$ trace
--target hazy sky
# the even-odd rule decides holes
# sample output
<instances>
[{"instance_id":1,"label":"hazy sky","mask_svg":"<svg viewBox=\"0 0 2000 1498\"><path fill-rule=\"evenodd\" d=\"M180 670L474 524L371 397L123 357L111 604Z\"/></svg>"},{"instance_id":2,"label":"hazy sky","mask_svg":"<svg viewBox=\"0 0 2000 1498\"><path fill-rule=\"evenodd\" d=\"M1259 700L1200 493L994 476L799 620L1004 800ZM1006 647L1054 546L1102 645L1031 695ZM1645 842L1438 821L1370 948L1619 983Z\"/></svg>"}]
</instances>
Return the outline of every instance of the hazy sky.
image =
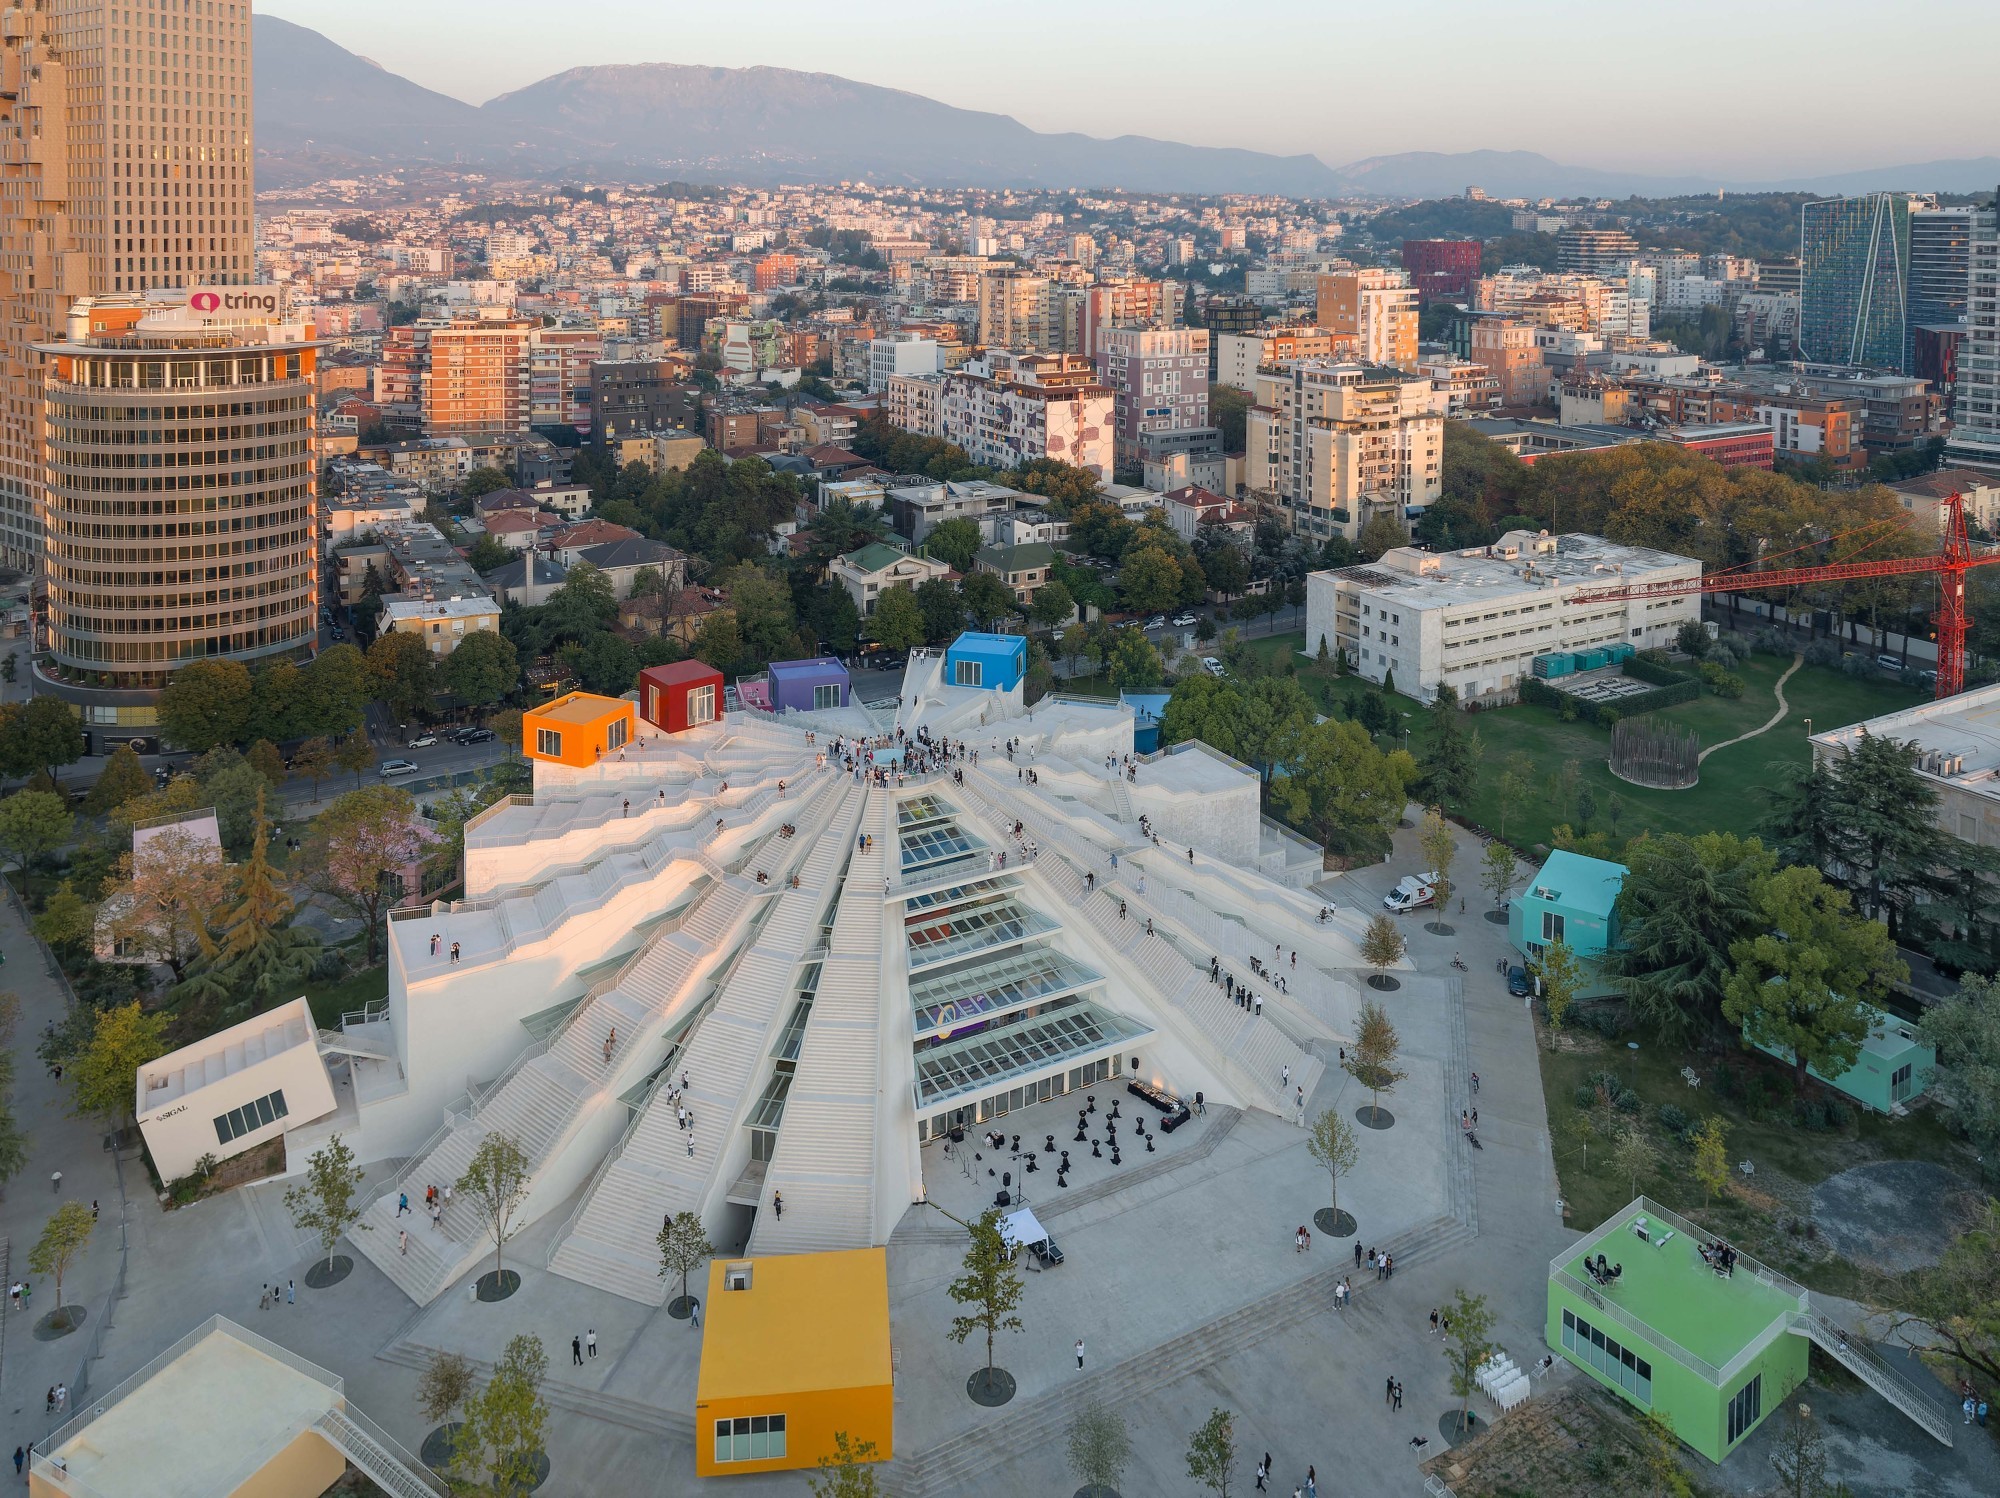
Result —
<instances>
[{"instance_id":1,"label":"hazy sky","mask_svg":"<svg viewBox=\"0 0 2000 1498\"><path fill-rule=\"evenodd\" d=\"M1195 143L1316 154L1332 165L1403 150L1529 149L1571 164L1708 173L1740 180L2000 153L1993 66L2000 57L2000 0L1481 0L1005 0L567 0L256 0L257 9L289 18L423 85L476 103L570 67L619 62L778 66L831 73L1013 116L1035 129L1147 135Z\"/></svg>"}]
</instances>

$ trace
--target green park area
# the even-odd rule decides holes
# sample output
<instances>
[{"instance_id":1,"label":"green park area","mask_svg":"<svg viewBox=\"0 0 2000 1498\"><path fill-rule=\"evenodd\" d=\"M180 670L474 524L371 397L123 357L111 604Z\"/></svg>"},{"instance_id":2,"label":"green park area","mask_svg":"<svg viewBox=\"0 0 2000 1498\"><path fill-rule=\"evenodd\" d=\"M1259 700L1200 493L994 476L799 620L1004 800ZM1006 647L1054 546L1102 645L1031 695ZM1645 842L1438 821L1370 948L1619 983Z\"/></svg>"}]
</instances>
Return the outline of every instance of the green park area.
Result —
<instances>
[{"instance_id":1,"label":"green park area","mask_svg":"<svg viewBox=\"0 0 2000 1498\"><path fill-rule=\"evenodd\" d=\"M1566 824L1578 833L1601 830L1618 842L1644 832L1696 834L1713 830L1740 830L1763 813L1760 788L1771 783L1773 761L1802 766L1810 760L1806 722L1819 732L1914 705L1922 695L1874 673L1857 677L1829 667L1803 666L1785 681L1786 712L1769 731L1719 750L1702 764L1700 784L1685 791L1657 791L1620 781L1608 769L1610 730L1580 720L1564 722L1556 709L1526 704L1471 714L1465 721L1478 734L1481 751L1475 785L1463 808L1469 820L1503 835L1522 850L1552 843L1553 828ZM1775 690L1791 659L1753 652L1733 669L1746 688L1737 699L1708 694L1658 715L1665 721L1698 734L1703 749L1761 730L1779 710ZM1295 663L1300 684L1322 712L1352 717L1352 703L1374 688L1359 678L1337 676L1307 660L1302 632L1247 641L1237 647L1249 672L1268 675ZM1407 716L1411 750L1421 758L1430 713L1425 704L1400 694L1385 694L1393 712ZM1514 796L1502 783L1517 755L1528 760L1526 795ZM1384 748L1400 747L1401 735L1393 729L1377 736Z\"/></svg>"}]
</instances>

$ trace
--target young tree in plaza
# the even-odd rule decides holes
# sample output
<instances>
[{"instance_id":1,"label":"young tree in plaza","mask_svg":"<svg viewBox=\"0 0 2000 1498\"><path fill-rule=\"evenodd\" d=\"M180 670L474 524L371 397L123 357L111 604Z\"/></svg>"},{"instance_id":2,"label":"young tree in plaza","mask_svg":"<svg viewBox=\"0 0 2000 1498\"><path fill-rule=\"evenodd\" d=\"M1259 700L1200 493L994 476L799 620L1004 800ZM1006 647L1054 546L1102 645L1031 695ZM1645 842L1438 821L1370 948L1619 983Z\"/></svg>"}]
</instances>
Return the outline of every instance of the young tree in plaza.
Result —
<instances>
[{"instance_id":1,"label":"young tree in plaza","mask_svg":"<svg viewBox=\"0 0 2000 1498\"><path fill-rule=\"evenodd\" d=\"M1505 910L1518 877L1519 866L1513 850L1501 840L1495 839L1488 843L1482 861L1481 879L1482 887L1492 896L1495 910Z\"/></svg>"},{"instance_id":2,"label":"young tree in plaza","mask_svg":"<svg viewBox=\"0 0 2000 1498\"><path fill-rule=\"evenodd\" d=\"M333 1250L341 1236L358 1228L368 1231L369 1225L362 1222L363 1210L358 1191L366 1174L356 1166L354 1153L337 1133L309 1157L304 1179L285 1192L284 1203L296 1227L315 1238L326 1255L327 1268L333 1267Z\"/></svg>"},{"instance_id":3,"label":"young tree in plaza","mask_svg":"<svg viewBox=\"0 0 2000 1498\"><path fill-rule=\"evenodd\" d=\"M1117 1412L1097 1403L1090 1403L1072 1417L1066 1432L1068 1461L1073 1476L1081 1483L1088 1498L1107 1498L1114 1490L1132 1455L1131 1441L1123 1418Z\"/></svg>"},{"instance_id":4,"label":"young tree in plaza","mask_svg":"<svg viewBox=\"0 0 2000 1498\"><path fill-rule=\"evenodd\" d=\"M817 1498L877 1498L880 1488L874 1465L878 1460L876 1444L870 1441L855 1442L844 1429L834 1432L834 1452L820 1459L813 1474L807 1477L809 1491Z\"/></svg>"},{"instance_id":5,"label":"young tree in plaza","mask_svg":"<svg viewBox=\"0 0 2000 1498\"><path fill-rule=\"evenodd\" d=\"M61 1295L64 1275L86 1248L96 1220L88 1206L80 1201L70 1201L58 1208L48 1221L29 1254L29 1266L36 1274L53 1277L55 1284L55 1307L52 1324L66 1330L71 1323Z\"/></svg>"},{"instance_id":6,"label":"young tree in plaza","mask_svg":"<svg viewBox=\"0 0 2000 1498\"><path fill-rule=\"evenodd\" d=\"M1189 1477L1221 1498L1229 1498L1237 1456L1232 1412L1215 1407L1210 1415L1192 1435L1186 1455L1186 1468Z\"/></svg>"},{"instance_id":7,"label":"young tree in plaza","mask_svg":"<svg viewBox=\"0 0 2000 1498\"><path fill-rule=\"evenodd\" d=\"M1340 1216L1337 1197L1338 1179L1356 1165L1359 1153L1357 1140L1351 1125L1339 1114L1330 1109L1318 1114L1313 1121L1307 1140L1307 1153L1330 1176L1330 1204L1336 1224Z\"/></svg>"},{"instance_id":8,"label":"young tree in plaza","mask_svg":"<svg viewBox=\"0 0 2000 1498\"><path fill-rule=\"evenodd\" d=\"M540 1389L547 1376L548 1358L540 1339L524 1333L509 1340L486 1387L464 1404L464 1423L453 1440L452 1466L460 1481L477 1485L472 1490L500 1498L522 1498L537 1485L549 1411Z\"/></svg>"},{"instance_id":9,"label":"young tree in plaza","mask_svg":"<svg viewBox=\"0 0 2000 1498\"><path fill-rule=\"evenodd\" d=\"M716 1252L708 1237L699 1215L691 1211L681 1211L664 1223L655 1240L660 1260L659 1274L663 1279L678 1274L681 1284L681 1293L678 1304L685 1310L690 1304L688 1276Z\"/></svg>"},{"instance_id":10,"label":"young tree in plaza","mask_svg":"<svg viewBox=\"0 0 2000 1498\"><path fill-rule=\"evenodd\" d=\"M1497 1350L1490 1337L1496 1319L1484 1295L1470 1295L1461 1287L1444 1310L1450 1329L1446 1350L1452 1393L1461 1399L1458 1428L1461 1433L1465 1430L1471 1396L1478 1391L1477 1375Z\"/></svg>"},{"instance_id":11,"label":"young tree in plaza","mask_svg":"<svg viewBox=\"0 0 2000 1498\"><path fill-rule=\"evenodd\" d=\"M1345 1070L1371 1092L1371 1114L1379 1114L1379 1095L1392 1089L1408 1074L1395 1065L1399 1058L1400 1038L1385 1012L1376 1001L1364 1000L1359 1015L1355 1039L1348 1049Z\"/></svg>"},{"instance_id":12,"label":"young tree in plaza","mask_svg":"<svg viewBox=\"0 0 2000 1498\"><path fill-rule=\"evenodd\" d=\"M1447 912L1453 887L1451 871L1456 852L1455 831L1437 806L1426 811L1419 833L1419 844L1427 871L1433 872L1438 914L1441 920Z\"/></svg>"},{"instance_id":13,"label":"young tree in plaza","mask_svg":"<svg viewBox=\"0 0 2000 1498\"><path fill-rule=\"evenodd\" d=\"M1386 914L1379 912L1372 916L1364 931L1360 951L1365 963L1379 971L1391 967L1402 958L1406 943L1397 924Z\"/></svg>"},{"instance_id":14,"label":"young tree in plaza","mask_svg":"<svg viewBox=\"0 0 2000 1498\"><path fill-rule=\"evenodd\" d=\"M494 1132L481 1141L455 1189L474 1205L496 1247L495 1275L503 1273L502 1250L518 1229L516 1215L526 1197L532 1166L521 1146L507 1134Z\"/></svg>"},{"instance_id":15,"label":"young tree in plaza","mask_svg":"<svg viewBox=\"0 0 2000 1498\"><path fill-rule=\"evenodd\" d=\"M463 1408L474 1393L476 1381L473 1368L468 1360L457 1353L439 1349L433 1352L420 1377L417 1390L417 1409L423 1420L433 1423L449 1423L452 1416Z\"/></svg>"},{"instance_id":16,"label":"young tree in plaza","mask_svg":"<svg viewBox=\"0 0 2000 1498\"><path fill-rule=\"evenodd\" d=\"M1024 1287L1000 1231L998 1209L988 1208L970 1228L970 1241L962 1262L962 1275L947 1286L947 1295L966 1311L954 1317L947 1336L961 1345L976 1333L984 1336L986 1346L985 1387L990 1390L994 1386L993 1343L999 1331L1021 1332L1024 1324L1017 1313Z\"/></svg>"}]
</instances>

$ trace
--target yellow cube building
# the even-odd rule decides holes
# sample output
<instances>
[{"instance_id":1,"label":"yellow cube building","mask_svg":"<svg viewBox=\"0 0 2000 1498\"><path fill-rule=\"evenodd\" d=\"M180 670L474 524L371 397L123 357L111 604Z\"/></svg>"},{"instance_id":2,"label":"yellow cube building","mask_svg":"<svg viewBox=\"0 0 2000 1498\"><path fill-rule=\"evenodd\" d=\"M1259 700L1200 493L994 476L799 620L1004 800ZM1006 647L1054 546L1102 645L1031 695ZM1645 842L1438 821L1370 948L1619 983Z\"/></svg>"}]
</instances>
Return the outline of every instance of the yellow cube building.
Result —
<instances>
[{"instance_id":1,"label":"yellow cube building","mask_svg":"<svg viewBox=\"0 0 2000 1498\"><path fill-rule=\"evenodd\" d=\"M835 1432L846 1432L852 1445L874 1443L873 1460L892 1458L893 1386L885 1248L869 1249L714 1261L710 1266L696 1410L696 1473L703 1477L812 1468L835 1452Z\"/></svg>"}]
</instances>

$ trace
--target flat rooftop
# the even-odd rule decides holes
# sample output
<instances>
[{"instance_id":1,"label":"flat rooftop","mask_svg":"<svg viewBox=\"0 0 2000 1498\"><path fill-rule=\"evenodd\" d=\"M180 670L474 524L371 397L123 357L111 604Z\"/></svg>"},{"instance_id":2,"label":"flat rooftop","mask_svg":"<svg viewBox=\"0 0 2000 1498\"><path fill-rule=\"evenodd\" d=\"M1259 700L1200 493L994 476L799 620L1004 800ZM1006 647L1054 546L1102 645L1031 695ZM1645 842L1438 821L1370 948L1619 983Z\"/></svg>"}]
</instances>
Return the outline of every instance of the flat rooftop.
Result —
<instances>
[{"instance_id":1,"label":"flat rooftop","mask_svg":"<svg viewBox=\"0 0 2000 1498\"><path fill-rule=\"evenodd\" d=\"M1816 753L1846 750L1864 734L1914 745L1918 749L1917 770L1942 787L1947 786L1982 796L2000 798L2000 685L1989 685L1856 724L1815 734L1812 739Z\"/></svg>"},{"instance_id":2,"label":"flat rooftop","mask_svg":"<svg viewBox=\"0 0 2000 1498\"><path fill-rule=\"evenodd\" d=\"M696 1401L889 1384L892 1378L886 1249L872 1249L781 1255L750 1259L714 1259L710 1270ZM723 1290L726 1272L748 1265L750 1280L747 1290Z\"/></svg>"},{"instance_id":3,"label":"flat rooftop","mask_svg":"<svg viewBox=\"0 0 2000 1498\"><path fill-rule=\"evenodd\" d=\"M186 1344L92 1406L103 1410L42 1455L62 1459L79 1489L98 1498L208 1498L232 1492L298 1434L345 1401L334 1375L312 1373L217 1317Z\"/></svg>"},{"instance_id":4,"label":"flat rooftop","mask_svg":"<svg viewBox=\"0 0 2000 1498\"><path fill-rule=\"evenodd\" d=\"M573 694L530 712L527 716L538 723L557 722L585 726L589 726L620 715L632 705L624 700L578 693Z\"/></svg>"},{"instance_id":5,"label":"flat rooftop","mask_svg":"<svg viewBox=\"0 0 2000 1498\"><path fill-rule=\"evenodd\" d=\"M1394 547L1373 564L1334 570L1333 577L1414 608L1445 607L1457 603L1509 597L1541 587L1620 586L1666 571L1690 569L1698 577L1701 567L1699 560L1649 548L1621 544L1596 536L1578 533L1555 536L1553 550L1536 549L1544 539L1524 530L1506 533L1491 547L1436 553L1413 547Z\"/></svg>"},{"instance_id":6,"label":"flat rooftop","mask_svg":"<svg viewBox=\"0 0 2000 1498\"><path fill-rule=\"evenodd\" d=\"M1760 1265L1740 1256L1733 1276L1718 1276L1701 1258L1697 1249L1707 1238L1700 1229L1673 1219L1642 1198L1589 1236L1559 1266L1598 1296L1694 1358L1718 1370L1804 1306L1804 1292L1784 1279L1760 1279ZM1583 1267L1584 1258L1602 1252L1610 1264L1624 1265L1618 1280L1608 1285L1596 1286ZM1629 1230L1640 1217L1649 1221L1652 1242L1643 1241Z\"/></svg>"}]
</instances>

